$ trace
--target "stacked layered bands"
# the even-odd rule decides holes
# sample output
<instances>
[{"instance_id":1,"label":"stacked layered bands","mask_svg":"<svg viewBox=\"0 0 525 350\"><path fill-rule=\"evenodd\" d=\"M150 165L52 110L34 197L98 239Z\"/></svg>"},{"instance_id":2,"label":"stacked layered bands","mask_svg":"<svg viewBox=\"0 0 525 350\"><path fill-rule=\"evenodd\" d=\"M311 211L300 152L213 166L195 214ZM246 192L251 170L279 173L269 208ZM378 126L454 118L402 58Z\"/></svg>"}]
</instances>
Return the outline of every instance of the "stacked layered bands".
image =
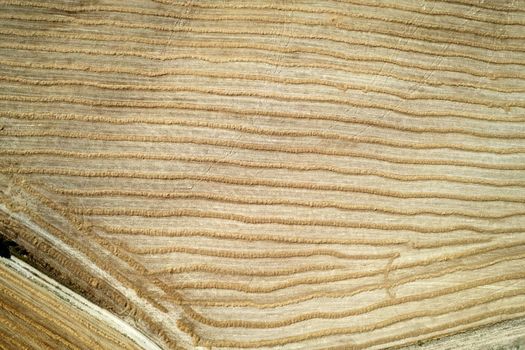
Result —
<instances>
[{"instance_id":1,"label":"stacked layered bands","mask_svg":"<svg viewBox=\"0 0 525 350\"><path fill-rule=\"evenodd\" d=\"M0 312L0 349L88 349L145 349L158 350L159 348L146 338L142 337L136 330L110 314L61 286L19 260L10 261L0 258Z\"/></svg>"},{"instance_id":2,"label":"stacked layered bands","mask_svg":"<svg viewBox=\"0 0 525 350\"><path fill-rule=\"evenodd\" d=\"M525 315L525 141L525 3L501 1L485 4L467 0L434 2L403 1L230 2L157 0L40 2L42 1L1 1L0 22L0 177L2 228L40 260L103 305L135 322L165 348L264 348L282 346L289 349L376 348L407 345L423 340Z\"/></svg>"}]
</instances>

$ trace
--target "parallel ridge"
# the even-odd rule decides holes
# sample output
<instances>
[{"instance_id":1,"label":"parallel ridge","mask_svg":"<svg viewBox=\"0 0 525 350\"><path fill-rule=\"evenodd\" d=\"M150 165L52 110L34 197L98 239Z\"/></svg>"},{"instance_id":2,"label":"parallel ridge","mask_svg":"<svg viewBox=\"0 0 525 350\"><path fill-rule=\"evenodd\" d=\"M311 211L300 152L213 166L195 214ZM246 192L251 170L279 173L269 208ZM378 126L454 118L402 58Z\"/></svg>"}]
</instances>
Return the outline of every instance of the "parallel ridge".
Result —
<instances>
[{"instance_id":1,"label":"parallel ridge","mask_svg":"<svg viewBox=\"0 0 525 350\"><path fill-rule=\"evenodd\" d=\"M471 1L408 2L359 0L281 3L272 2L135 0L117 4L113 2L0 0L0 160L1 210L12 217L1 224L8 227L37 225L79 253L71 258L96 264L122 286L95 283L104 292L134 291L136 299L121 296L124 309L163 347L358 349L401 346L525 315L525 275L521 269L525 255L525 8L523 2L481 4ZM95 277L79 276L88 283Z\"/></svg>"},{"instance_id":2,"label":"parallel ridge","mask_svg":"<svg viewBox=\"0 0 525 350\"><path fill-rule=\"evenodd\" d=\"M71 298L74 294L70 291L65 291L62 286L52 284L42 277L38 272L19 260L8 260L0 257L0 293L1 297L0 330L3 349L51 349L55 348L74 349L106 349L110 348L127 349L142 349L143 347L133 341L129 334L125 335L116 329L116 324L112 324L112 320L97 310L91 310L95 306L84 300L76 299L72 302Z\"/></svg>"}]
</instances>

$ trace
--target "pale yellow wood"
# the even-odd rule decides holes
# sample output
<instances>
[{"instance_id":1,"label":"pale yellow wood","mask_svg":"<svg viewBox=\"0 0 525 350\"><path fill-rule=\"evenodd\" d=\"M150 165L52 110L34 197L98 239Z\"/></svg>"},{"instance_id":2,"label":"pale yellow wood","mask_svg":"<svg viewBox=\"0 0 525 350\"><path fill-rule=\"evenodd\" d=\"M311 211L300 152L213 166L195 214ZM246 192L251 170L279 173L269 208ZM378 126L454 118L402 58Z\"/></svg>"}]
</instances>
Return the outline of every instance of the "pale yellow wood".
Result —
<instances>
[{"instance_id":1,"label":"pale yellow wood","mask_svg":"<svg viewBox=\"0 0 525 350\"><path fill-rule=\"evenodd\" d=\"M521 318L495 324L477 329L470 330L453 336L448 336L432 341L420 342L415 345L405 348L408 350L453 350L473 349L488 350L521 350L525 348L525 319Z\"/></svg>"},{"instance_id":2,"label":"pale yellow wood","mask_svg":"<svg viewBox=\"0 0 525 350\"><path fill-rule=\"evenodd\" d=\"M525 122L525 1L395 1L352 0L322 1L214 1L130 0L70 1L1 0L0 4L0 227L59 278L85 292L88 297L136 325L163 348L193 348L378 349L406 346L525 316Z\"/></svg>"},{"instance_id":3,"label":"pale yellow wood","mask_svg":"<svg viewBox=\"0 0 525 350\"><path fill-rule=\"evenodd\" d=\"M35 349L144 349L159 350L160 348L142 334L106 311L91 303L67 288L46 277L42 273L14 257L10 259L0 258L0 344L3 348L16 349L30 348Z\"/></svg>"}]
</instances>

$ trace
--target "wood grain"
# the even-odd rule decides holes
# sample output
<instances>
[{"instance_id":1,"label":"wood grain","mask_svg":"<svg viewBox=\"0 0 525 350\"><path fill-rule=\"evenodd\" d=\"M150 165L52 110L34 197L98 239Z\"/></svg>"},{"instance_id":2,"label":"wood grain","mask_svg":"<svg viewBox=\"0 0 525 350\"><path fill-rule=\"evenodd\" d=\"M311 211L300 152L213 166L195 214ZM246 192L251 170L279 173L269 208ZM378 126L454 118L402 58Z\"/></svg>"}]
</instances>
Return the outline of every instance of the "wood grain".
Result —
<instances>
[{"instance_id":1,"label":"wood grain","mask_svg":"<svg viewBox=\"0 0 525 350\"><path fill-rule=\"evenodd\" d=\"M43 275L37 270L15 258L8 260L0 257L0 293L1 297L0 322L1 345L3 349L138 349L147 349L156 350L161 349L149 339L111 314Z\"/></svg>"},{"instance_id":2,"label":"wood grain","mask_svg":"<svg viewBox=\"0 0 525 350\"><path fill-rule=\"evenodd\" d=\"M525 316L525 114L525 3L521 1L389 1L357 0L280 2L139 0L62 1L0 0L0 220L3 231L51 269L53 274L84 291L88 297L136 325L163 348L196 348L377 349L406 346Z\"/></svg>"}]
</instances>

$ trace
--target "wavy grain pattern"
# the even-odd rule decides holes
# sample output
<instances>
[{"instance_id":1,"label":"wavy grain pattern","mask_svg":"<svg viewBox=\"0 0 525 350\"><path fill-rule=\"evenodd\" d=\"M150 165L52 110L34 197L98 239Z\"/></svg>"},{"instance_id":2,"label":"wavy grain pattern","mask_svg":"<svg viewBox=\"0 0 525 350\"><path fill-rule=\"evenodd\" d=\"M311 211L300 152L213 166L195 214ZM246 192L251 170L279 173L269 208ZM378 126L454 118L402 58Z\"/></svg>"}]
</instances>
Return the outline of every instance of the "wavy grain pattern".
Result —
<instances>
[{"instance_id":1,"label":"wavy grain pattern","mask_svg":"<svg viewBox=\"0 0 525 350\"><path fill-rule=\"evenodd\" d=\"M525 315L525 209L525 2L450 0L429 3L361 0L275 2L140 0L117 3L108 0L66 1L0 0L0 229L74 285L89 290L97 302L131 320L163 349L238 348L378 349L407 346ZM93 339L45 311L28 316L17 308L35 307L20 291L24 284L0 267L0 277L17 288L0 288L0 349L40 347L82 349ZM96 341L91 348L137 348L133 342L76 316L73 322L90 329ZM13 336L33 331L42 335L37 338ZM39 291L41 298L57 307L59 303Z\"/></svg>"}]
</instances>

